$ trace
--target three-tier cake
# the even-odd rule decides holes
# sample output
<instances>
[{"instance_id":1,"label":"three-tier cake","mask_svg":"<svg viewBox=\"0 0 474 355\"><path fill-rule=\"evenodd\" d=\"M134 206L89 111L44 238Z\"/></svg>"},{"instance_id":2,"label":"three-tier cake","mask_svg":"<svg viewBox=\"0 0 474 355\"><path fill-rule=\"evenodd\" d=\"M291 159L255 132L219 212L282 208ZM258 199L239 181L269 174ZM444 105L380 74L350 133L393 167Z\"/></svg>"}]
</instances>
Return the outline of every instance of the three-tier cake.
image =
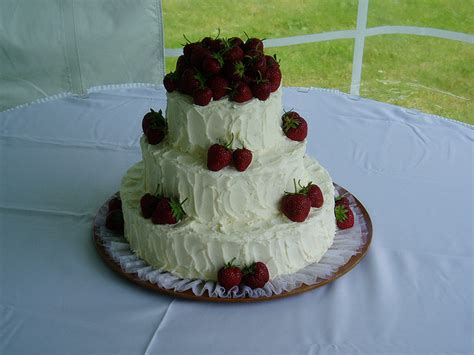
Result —
<instances>
[{"instance_id":1,"label":"three-tier cake","mask_svg":"<svg viewBox=\"0 0 474 355\"><path fill-rule=\"evenodd\" d=\"M285 133L281 84L275 83L261 64L255 64L255 57L264 57L263 49L245 47L251 39L241 43L234 40L212 40L216 49L212 51L212 43L198 42L220 63L221 69L213 74L204 62L207 57L194 48L190 51L185 47L175 73L166 77L174 82L166 84L167 92L166 124L162 125L163 136L157 141L145 133L140 140L143 160L132 167L124 176L120 190L126 238L137 255L153 266L184 278L210 280L217 280L218 271L232 259L237 265L249 265L258 261L266 265L271 277L292 273L319 260L332 244L336 228L334 212L334 187L328 172L315 160L305 155L306 140L291 140ZM296 180L302 187L311 182L319 187L324 201L321 207L313 207L301 223L291 220L282 209L282 200L287 192L294 192ZM141 201L145 194L174 199L185 214L173 224L156 223L156 219L144 217ZM222 141L230 142L224 148L233 151L245 147L252 155L251 163L241 172L232 163L217 171L211 170L208 165L210 147ZM216 97L212 91L211 78L221 77L228 82L224 96ZM274 87L261 99L257 81L271 83ZM190 92L188 79L183 79L191 69L199 84ZM197 90L205 91L209 86L213 99L196 98ZM242 85L247 85L253 95L241 101ZM234 58L229 52L239 45L245 56ZM252 81L252 66L258 66L258 77ZM242 72L241 78L235 78L239 67ZM266 65L275 65L270 59L266 58ZM231 67L225 76L225 65ZM198 61L196 52L203 58Z\"/></svg>"}]
</instances>

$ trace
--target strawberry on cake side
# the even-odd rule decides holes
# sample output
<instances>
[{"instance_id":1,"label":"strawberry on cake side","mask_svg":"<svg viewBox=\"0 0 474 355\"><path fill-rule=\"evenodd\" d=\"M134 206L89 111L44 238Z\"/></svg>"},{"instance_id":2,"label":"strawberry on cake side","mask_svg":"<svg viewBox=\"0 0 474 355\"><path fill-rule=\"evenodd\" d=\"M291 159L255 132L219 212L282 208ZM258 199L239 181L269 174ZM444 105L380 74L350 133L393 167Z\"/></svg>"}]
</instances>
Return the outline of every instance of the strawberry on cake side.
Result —
<instances>
[{"instance_id":1,"label":"strawberry on cake side","mask_svg":"<svg viewBox=\"0 0 474 355\"><path fill-rule=\"evenodd\" d=\"M284 112L282 107L281 72L277 58L264 54L262 41L256 38L241 39L236 37L224 39L206 37L202 41L186 44L173 72L166 75L164 82L167 93L166 120L160 112L151 111L143 119L143 135L140 141L143 159L125 174L120 190L126 238L137 255L153 266L183 278L219 281L226 289L243 284L253 287L263 287L268 280L280 275L293 273L312 263L318 262L332 244L336 230L334 190L330 176L318 162L306 156L307 121L295 111ZM344 205L339 209L341 218L350 219Z\"/></svg>"}]
</instances>

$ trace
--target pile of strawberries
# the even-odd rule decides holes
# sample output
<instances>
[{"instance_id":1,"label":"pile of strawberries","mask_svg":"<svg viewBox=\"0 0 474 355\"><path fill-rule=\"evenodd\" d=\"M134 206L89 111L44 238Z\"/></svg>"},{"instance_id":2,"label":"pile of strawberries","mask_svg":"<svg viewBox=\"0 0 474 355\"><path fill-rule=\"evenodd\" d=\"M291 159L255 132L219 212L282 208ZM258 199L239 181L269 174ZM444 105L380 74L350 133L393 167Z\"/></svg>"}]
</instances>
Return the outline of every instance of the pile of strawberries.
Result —
<instances>
[{"instance_id":1,"label":"pile of strawberries","mask_svg":"<svg viewBox=\"0 0 474 355\"><path fill-rule=\"evenodd\" d=\"M182 206L187 199L181 202L173 198L165 197L157 194L155 195L147 193L140 199L140 204L142 215L145 219L151 218L152 224L176 224L186 216L186 214Z\"/></svg>"},{"instance_id":2,"label":"pile of strawberries","mask_svg":"<svg viewBox=\"0 0 474 355\"><path fill-rule=\"evenodd\" d=\"M219 171L228 166L233 162L235 168L240 172L245 171L251 163L253 158L253 155L251 151L244 147L236 149L232 151L231 147L233 139L233 135L230 142L217 143L210 146L208 150L207 157L207 166L209 170L214 171Z\"/></svg>"},{"instance_id":3,"label":"pile of strawberries","mask_svg":"<svg viewBox=\"0 0 474 355\"><path fill-rule=\"evenodd\" d=\"M206 106L212 100L219 100L228 95L230 100L240 103L246 102L254 97L264 101L275 91L279 88L281 81L281 73L279 64L275 56L264 55L264 45L261 39L255 38L249 38L244 42L240 37L224 38L213 38L207 37L197 42L188 42L183 49L183 54L178 58L175 71L167 74L163 82L165 87L168 92L178 91L184 94L192 96L195 105Z\"/></svg>"},{"instance_id":4,"label":"pile of strawberries","mask_svg":"<svg viewBox=\"0 0 474 355\"><path fill-rule=\"evenodd\" d=\"M324 198L321 189L310 181L306 186L302 186L298 180L299 189L294 178L294 183L295 193L290 193L286 192L280 203L280 209L285 216L294 222L304 222L308 217L311 207L320 208L324 202ZM346 229L351 228L354 224L354 215L350 207L348 198L343 196L336 198L334 211L337 225L340 229Z\"/></svg>"},{"instance_id":5,"label":"pile of strawberries","mask_svg":"<svg viewBox=\"0 0 474 355\"><path fill-rule=\"evenodd\" d=\"M122 208L122 203L120 198L121 197L117 196L113 198L108 202L108 212L106 218L106 222L105 224L108 229L119 233L123 233L124 229L124 222Z\"/></svg>"},{"instance_id":6,"label":"pile of strawberries","mask_svg":"<svg viewBox=\"0 0 474 355\"><path fill-rule=\"evenodd\" d=\"M163 140L167 133L167 122L163 115L161 109L157 112L150 108L150 112L146 113L142 120L142 128L143 132L147 138L149 144L154 145L158 144Z\"/></svg>"},{"instance_id":7,"label":"pile of strawberries","mask_svg":"<svg viewBox=\"0 0 474 355\"><path fill-rule=\"evenodd\" d=\"M295 179L293 179L295 192L291 193L286 192L281 201L280 206L281 210L286 217L295 222L304 222L309 214L311 207L320 208L324 202L324 198L321 189L310 181L306 186L302 186L298 180L299 189L297 186Z\"/></svg>"},{"instance_id":8,"label":"pile of strawberries","mask_svg":"<svg viewBox=\"0 0 474 355\"><path fill-rule=\"evenodd\" d=\"M252 288L262 288L269 280L269 272L267 266L262 262L255 262L248 266L241 268L232 264L235 258L223 266L218 272L218 281L221 286L228 290L235 286L238 286L243 283L245 285Z\"/></svg>"}]
</instances>

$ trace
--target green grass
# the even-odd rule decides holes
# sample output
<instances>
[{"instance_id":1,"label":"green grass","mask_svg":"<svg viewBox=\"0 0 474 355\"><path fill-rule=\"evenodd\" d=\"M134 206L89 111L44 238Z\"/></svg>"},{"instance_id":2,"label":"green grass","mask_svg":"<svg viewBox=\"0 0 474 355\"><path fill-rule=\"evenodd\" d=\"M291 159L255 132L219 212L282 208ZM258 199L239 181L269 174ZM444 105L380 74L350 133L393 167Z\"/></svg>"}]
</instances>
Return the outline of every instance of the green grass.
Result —
<instances>
[{"instance_id":1,"label":"green grass","mask_svg":"<svg viewBox=\"0 0 474 355\"><path fill-rule=\"evenodd\" d=\"M369 4L367 27L383 26L388 25L396 25L430 27L453 31L468 33L474 33L474 0L375 0L371 0Z\"/></svg>"},{"instance_id":2,"label":"green grass","mask_svg":"<svg viewBox=\"0 0 474 355\"><path fill-rule=\"evenodd\" d=\"M474 80L474 45L429 37L401 35L385 35L366 38L361 88L361 96L414 108L474 124L473 105L474 93L472 87ZM215 35L220 27L222 37L237 36L245 37L244 31L250 35L265 38L275 38L355 28L357 12L357 1L312 0L308 1L270 0L254 1L164 0L163 4L165 35L165 47L178 48L184 41L183 34L193 41L209 35ZM284 86L309 86L335 88L349 93L354 40L338 40L333 41L266 49L270 54L276 53L281 59ZM368 26L399 25L431 27L468 33L474 33L474 2L457 0L419 0L415 1L375 0L369 2ZM177 58L166 58L167 71L173 70Z\"/></svg>"},{"instance_id":3,"label":"green grass","mask_svg":"<svg viewBox=\"0 0 474 355\"><path fill-rule=\"evenodd\" d=\"M270 48L268 50L271 54L275 53L281 61L281 69L283 74L283 85L288 86L296 86L334 88L338 89L344 92L350 92L353 50L354 40L336 40L334 41L322 42L284 47Z\"/></svg>"},{"instance_id":4,"label":"green grass","mask_svg":"<svg viewBox=\"0 0 474 355\"><path fill-rule=\"evenodd\" d=\"M473 104L474 92L473 88L474 68L474 46L465 43L435 38L403 35L388 35L368 38L365 44L364 61L362 75L361 96L370 97L380 101L388 102L403 106L416 108L426 112L458 119L474 125Z\"/></svg>"},{"instance_id":5,"label":"green grass","mask_svg":"<svg viewBox=\"0 0 474 355\"><path fill-rule=\"evenodd\" d=\"M236 36L245 37L244 33L262 38L274 38L346 29L354 29L356 25L357 5L357 0L346 1L318 0L301 1L287 0L265 0L261 1L253 0L226 1L222 0L164 0L163 5L165 36L165 47L170 48L178 47L184 42L183 33L191 40L197 40L207 36L217 34L217 30L221 28L221 35L225 37Z\"/></svg>"}]
</instances>

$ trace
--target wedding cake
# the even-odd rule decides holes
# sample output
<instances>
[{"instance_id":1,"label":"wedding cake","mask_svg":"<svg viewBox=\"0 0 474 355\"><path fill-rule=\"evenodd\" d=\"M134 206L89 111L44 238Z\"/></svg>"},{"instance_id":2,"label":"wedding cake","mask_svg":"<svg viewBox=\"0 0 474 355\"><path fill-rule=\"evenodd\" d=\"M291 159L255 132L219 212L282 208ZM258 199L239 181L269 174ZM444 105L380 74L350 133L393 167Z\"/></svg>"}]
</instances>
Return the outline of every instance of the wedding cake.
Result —
<instances>
[{"instance_id":1,"label":"wedding cake","mask_svg":"<svg viewBox=\"0 0 474 355\"><path fill-rule=\"evenodd\" d=\"M234 284L226 284L222 273L236 268L245 271L240 276L255 272L255 267L263 266L264 282L279 275L293 273L312 263L318 262L332 244L336 230L334 188L330 175L317 161L305 155L306 147L307 123L301 115L293 111L284 112L282 104L281 71L276 58L264 54L262 41L254 38L207 39L186 44L178 60L175 72L166 75L164 82L167 93L166 113L151 111L144 116L142 124L144 133L140 141L143 160L129 169L123 179L120 191L124 223L124 235L137 255L153 266L182 278L220 281L227 289Z\"/></svg>"}]
</instances>

